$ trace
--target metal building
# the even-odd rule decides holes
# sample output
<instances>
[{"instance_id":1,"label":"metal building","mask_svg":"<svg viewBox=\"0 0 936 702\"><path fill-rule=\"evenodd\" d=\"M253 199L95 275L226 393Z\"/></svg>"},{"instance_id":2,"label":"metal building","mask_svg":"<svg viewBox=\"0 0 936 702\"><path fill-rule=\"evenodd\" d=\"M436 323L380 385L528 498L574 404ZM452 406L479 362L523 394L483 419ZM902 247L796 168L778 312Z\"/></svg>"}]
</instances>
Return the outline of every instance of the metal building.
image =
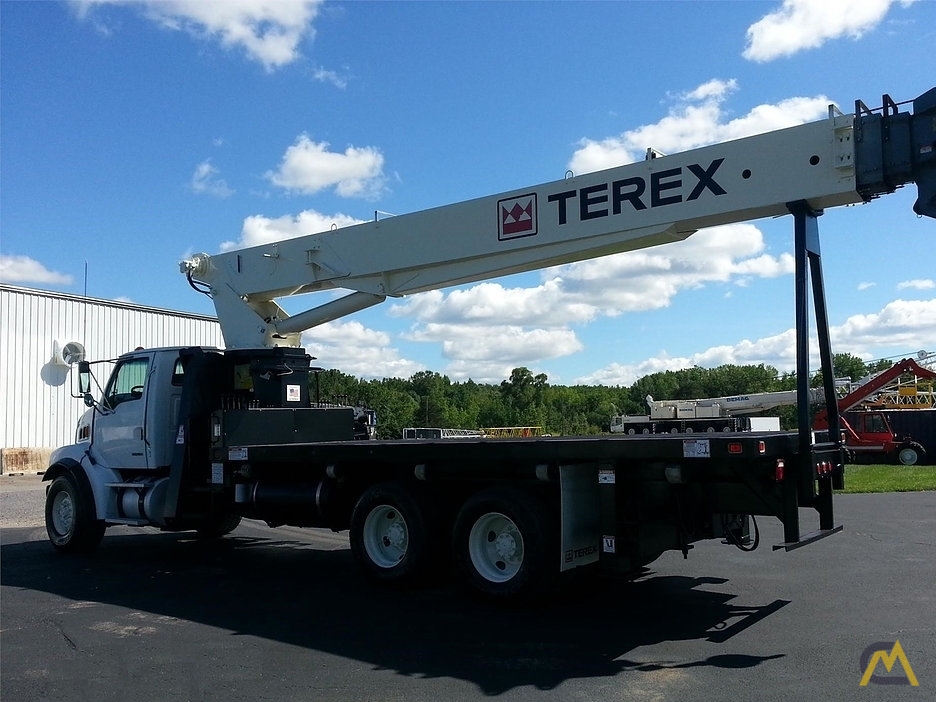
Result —
<instances>
[{"instance_id":1,"label":"metal building","mask_svg":"<svg viewBox=\"0 0 936 702\"><path fill-rule=\"evenodd\" d=\"M220 327L215 317L179 312L122 302L0 284L0 452L2 472L34 468L52 448L71 443L78 418L86 409L82 401L72 396L77 368L71 364L81 356L92 361L112 359L137 347L149 347L195 345L224 347ZM106 364L93 367L102 384L111 370Z\"/></svg>"}]
</instances>

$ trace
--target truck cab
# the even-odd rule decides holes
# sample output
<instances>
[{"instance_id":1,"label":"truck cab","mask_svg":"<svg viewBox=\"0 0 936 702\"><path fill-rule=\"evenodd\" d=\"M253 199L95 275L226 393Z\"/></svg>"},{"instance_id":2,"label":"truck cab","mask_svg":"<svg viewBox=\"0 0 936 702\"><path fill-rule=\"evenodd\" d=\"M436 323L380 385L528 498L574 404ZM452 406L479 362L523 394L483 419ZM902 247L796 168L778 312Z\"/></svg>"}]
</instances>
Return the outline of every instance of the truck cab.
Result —
<instances>
[{"instance_id":1,"label":"truck cab","mask_svg":"<svg viewBox=\"0 0 936 702\"><path fill-rule=\"evenodd\" d=\"M112 524L170 526L167 513L170 479L177 441L184 380L182 347L148 349L139 348L116 359L112 370L96 398L92 392L91 363L79 363L79 393L89 408L79 419L74 444L62 447L53 452L43 480L50 482L47 492L46 517L50 540L61 550L84 550L94 546L103 535L105 527Z\"/></svg>"},{"instance_id":2,"label":"truck cab","mask_svg":"<svg viewBox=\"0 0 936 702\"><path fill-rule=\"evenodd\" d=\"M155 470L168 467L171 462L176 435L175 431L182 393L183 369L178 348L140 349L124 355L118 359L96 406L88 411L79 422L79 437L83 436L90 442L89 457L96 463L115 468L130 470Z\"/></svg>"},{"instance_id":3,"label":"truck cab","mask_svg":"<svg viewBox=\"0 0 936 702\"><path fill-rule=\"evenodd\" d=\"M91 393L91 363L79 364L79 393L89 408L79 420L75 444L53 451L44 479L50 482L47 497L47 523L51 540L61 550L79 550L95 545L107 525L155 526L169 530L194 529L213 534L230 530L238 519L230 476L215 480L212 450L235 434L241 443L252 443L274 436L285 443L315 440L347 440L374 437L374 412L329 406L327 411L309 401L310 357L301 349L289 348L230 351L199 347L137 348L118 358L98 397Z\"/></svg>"}]
</instances>

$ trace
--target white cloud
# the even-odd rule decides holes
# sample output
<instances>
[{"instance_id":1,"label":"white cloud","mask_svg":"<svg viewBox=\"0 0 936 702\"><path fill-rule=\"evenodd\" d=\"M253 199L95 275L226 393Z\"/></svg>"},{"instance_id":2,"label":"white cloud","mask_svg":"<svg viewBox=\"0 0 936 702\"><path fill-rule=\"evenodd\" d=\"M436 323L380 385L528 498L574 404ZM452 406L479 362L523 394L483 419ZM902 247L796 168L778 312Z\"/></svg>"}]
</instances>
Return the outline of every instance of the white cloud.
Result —
<instances>
[{"instance_id":1,"label":"white cloud","mask_svg":"<svg viewBox=\"0 0 936 702\"><path fill-rule=\"evenodd\" d=\"M857 288L860 292L871 288L877 285L873 282L863 281L858 284Z\"/></svg>"},{"instance_id":2,"label":"white cloud","mask_svg":"<svg viewBox=\"0 0 936 702\"><path fill-rule=\"evenodd\" d=\"M655 357L630 364L611 364L590 374L576 379L575 383L628 386L645 375L668 370L675 371L695 366L714 367L725 364L752 365L763 363L771 365L781 370L792 370L795 366L795 331L791 329L779 334L752 341L747 339L742 340L733 345L723 345L709 348L688 356L674 357L663 351Z\"/></svg>"},{"instance_id":3,"label":"white cloud","mask_svg":"<svg viewBox=\"0 0 936 702\"><path fill-rule=\"evenodd\" d=\"M936 281L929 279L915 279L913 280L903 281L897 284L897 289L907 289L928 290L936 288Z\"/></svg>"},{"instance_id":4,"label":"white cloud","mask_svg":"<svg viewBox=\"0 0 936 702\"><path fill-rule=\"evenodd\" d=\"M344 75L332 70L328 70L321 66L314 69L313 74L314 79L323 82L329 83L342 90L346 88L348 84L348 78Z\"/></svg>"},{"instance_id":5,"label":"white cloud","mask_svg":"<svg viewBox=\"0 0 936 702\"><path fill-rule=\"evenodd\" d=\"M305 210L294 216L286 215L276 218L271 218L261 215L255 215L245 218L242 227L241 237L237 242L228 241L221 243L220 251L225 251L274 242L329 230L335 225L339 228L361 223L361 220L342 214L327 215L311 210Z\"/></svg>"},{"instance_id":6,"label":"white cloud","mask_svg":"<svg viewBox=\"0 0 936 702\"><path fill-rule=\"evenodd\" d=\"M400 350L393 346L391 335L386 332L368 328L356 321L337 320L302 333L302 344L322 367L338 369L345 373L364 378L408 378L417 372L427 370L426 365L401 356ZM529 365L529 358L540 355L550 343L569 343L563 334L551 333L540 330L529 332L519 329L502 328L503 338L499 345L497 354L492 354L472 342L477 332L469 327L452 325L434 325L421 331L419 341L445 342L445 353L450 362L445 369L437 369L456 381L463 381L469 378L482 383L501 383L517 365ZM573 345L579 344L573 334ZM414 335L404 335L413 340Z\"/></svg>"},{"instance_id":7,"label":"white cloud","mask_svg":"<svg viewBox=\"0 0 936 702\"><path fill-rule=\"evenodd\" d=\"M787 252L776 256L766 253L762 231L752 224L742 223L715 227L698 232L686 240L647 250L623 253L547 269L541 273L542 281L538 286L509 288L497 282L487 282L446 293L434 291L412 296L391 306L390 315L411 317L422 323L464 323L477 325L522 324L528 326L557 327L589 322L599 317L666 307L680 291L715 283L744 284L750 277L769 278L790 274L794 271L794 258Z\"/></svg>"},{"instance_id":8,"label":"white cloud","mask_svg":"<svg viewBox=\"0 0 936 702\"><path fill-rule=\"evenodd\" d=\"M915 349L931 347L936 336L936 298L928 300L895 300L889 303L879 312L849 317L842 325L832 328L831 332L833 341L837 349L864 356L877 353L874 349L885 347L900 349Z\"/></svg>"},{"instance_id":9,"label":"white cloud","mask_svg":"<svg viewBox=\"0 0 936 702\"><path fill-rule=\"evenodd\" d=\"M323 367L334 368L351 375L367 378L409 378L415 373L426 369L424 365L401 357L398 349L392 347L390 336L385 332L369 329L356 321L333 321L302 333L302 344L310 355L314 356Z\"/></svg>"},{"instance_id":10,"label":"white cloud","mask_svg":"<svg viewBox=\"0 0 936 702\"><path fill-rule=\"evenodd\" d=\"M570 355L584 348L572 328L598 318L665 307L679 291L712 283L743 284L755 277L772 277L793 273L794 265L792 255L768 255L761 231L751 224L735 224L703 230L684 241L644 251L630 252L548 269L541 273L542 283L531 287L507 287L499 282L486 282L449 292L431 291L411 296L390 306L389 315L410 318L416 323L405 337L412 341L441 344L443 356L452 362L444 371L452 378L503 378L516 365L530 366L547 359Z\"/></svg>"},{"instance_id":11,"label":"white cloud","mask_svg":"<svg viewBox=\"0 0 936 702\"><path fill-rule=\"evenodd\" d=\"M842 324L830 328L833 352L849 353L867 360L909 353L908 349L928 348L936 336L936 299L921 301L894 300L878 312L851 316ZM643 375L668 370L678 370L694 366L713 367L724 364L768 364L782 371L793 371L795 367L795 329L789 329L779 334L755 340L742 340L732 345L716 346L684 357L673 357L662 351L657 356L630 364L612 364L576 379L575 383L629 386ZM819 365L817 343L812 339L810 366L814 371Z\"/></svg>"},{"instance_id":12,"label":"white cloud","mask_svg":"<svg viewBox=\"0 0 936 702\"><path fill-rule=\"evenodd\" d=\"M830 100L824 96L788 98L775 104L764 104L753 107L748 113L733 119L727 119L724 102L737 88L736 80L712 80L684 94L674 96L675 104L666 116L656 123L642 126L601 140L583 139L569 162L569 169L578 174L609 168L643 159L649 147L664 153L675 153L702 146L736 139L800 124L821 118L826 114Z\"/></svg>"},{"instance_id":13,"label":"white cloud","mask_svg":"<svg viewBox=\"0 0 936 702\"><path fill-rule=\"evenodd\" d=\"M780 8L766 15L747 29L747 44L743 54L744 58L755 61L764 62L794 54L804 50L817 48L830 40L845 36L854 39L877 27L895 2L907 6L914 0L839 0L832 2L825 0L784 0Z\"/></svg>"},{"instance_id":14,"label":"white cloud","mask_svg":"<svg viewBox=\"0 0 936 702\"><path fill-rule=\"evenodd\" d=\"M191 179L190 187L196 194L208 194L223 199L228 197L234 194L234 190L229 187L224 179L218 177L219 172L217 168L212 165L210 159L206 159L197 165Z\"/></svg>"},{"instance_id":15,"label":"white cloud","mask_svg":"<svg viewBox=\"0 0 936 702\"><path fill-rule=\"evenodd\" d=\"M380 151L373 147L358 148L350 146L342 153L328 151L328 142L314 142L305 134L301 134L284 154L277 172L270 171L266 173L266 178L279 187L306 194L314 194L324 189L334 187L337 194L344 197L376 197L383 190L385 179L382 171L384 159Z\"/></svg>"},{"instance_id":16,"label":"white cloud","mask_svg":"<svg viewBox=\"0 0 936 702\"><path fill-rule=\"evenodd\" d=\"M408 340L441 343L443 358L465 361L496 361L502 364L528 364L531 359L541 360L569 355L584 348L571 329L562 329L525 328L519 325L498 325L484 326L483 333L469 325L429 323L404 336Z\"/></svg>"},{"instance_id":17,"label":"white cloud","mask_svg":"<svg viewBox=\"0 0 936 702\"><path fill-rule=\"evenodd\" d=\"M211 2L204 0L146 0L135 2L124 0L79 0L75 3L80 17L88 18L96 8L105 5L131 5L141 8L148 19L169 30L186 32L197 39L215 41L225 48L236 48L244 51L250 59L261 63L269 72L296 61L301 56L299 45L305 39L314 37L313 23L322 0L229 0Z\"/></svg>"},{"instance_id":18,"label":"white cloud","mask_svg":"<svg viewBox=\"0 0 936 702\"><path fill-rule=\"evenodd\" d=\"M18 283L64 285L70 285L74 278L70 275L48 270L43 264L29 257L20 255L0 255L0 281L8 283Z\"/></svg>"},{"instance_id":19,"label":"white cloud","mask_svg":"<svg viewBox=\"0 0 936 702\"><path fill-rule=\"evenodd\" d=\"M568 297L561 278L557 277L545 281L540 285L527 288L522 287L508 288L497 282L486 282L466 288L444 293L440 291L431 291L408 297L402 302L391 305L389 312L390 316L411 317L422 323L455 324L481 326L515 325L519 324L552 326L589 321L596 316L597 310L594 304L576 302Z\"/></svg>"}]
</instances>

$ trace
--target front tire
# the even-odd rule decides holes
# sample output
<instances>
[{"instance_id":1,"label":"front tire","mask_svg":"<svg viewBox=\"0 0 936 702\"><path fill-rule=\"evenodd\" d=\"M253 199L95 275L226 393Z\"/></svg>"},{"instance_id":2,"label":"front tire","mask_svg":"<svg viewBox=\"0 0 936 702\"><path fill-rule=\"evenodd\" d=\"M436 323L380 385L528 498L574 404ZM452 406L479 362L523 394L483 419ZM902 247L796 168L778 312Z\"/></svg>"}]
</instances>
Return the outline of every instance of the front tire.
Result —
<instances>
[{"instance_id":1,"label":"front tire","mask_svg":"<svg viewBox=\"0 0 936 702\"><path fill-rule=\"evenodd\" d=\"M241 521L241 516L235 513L225 512L208 523L198 528L197 531L199 538L208 540L220 538L234 531L239 525Z\"/></svg>"},{"instance_id":2,"label":"front tire","mask_svg":"<svg viewBox=\"0 0 936 702\"><path fill-rule=\"evenodd\" d=\"M104 522L96 519L93 499L82 490L75 476L66 473L54 479L47 492L45 510L45 518L48 537L55 548L64 553L85 552L90 551L97 547L103 537L106 526Z\"/></svg>"},{"instance_id":3,"label":"front tire","mask_svg":"<svg viewBox=\"0 0 936 702\"><path fill-rule=\"evenodd\" d=\"M427 571L432 554L432 524L428 508L419 497L399 483L382 483L370 487L362 494L353 511L350 528L350 543L353 556L366 573L377 580L397 584L410 583L419 579Z\"/></svg>"},{"instance_id":4,"label":"front tire","mask_svg":"<svg viewBox=\"0 0 936 702\"><path fill-rule=\"evenodd\" d=\"M905 445L898 450L897 457L899 464L906 466L911 466L915 465L919 462L920 454L918 450L913 446L909 445Z\"/></svg>"},{"instance_id":5,"label":"front tire","mask_svg":"<svg viewBox=\"0 0 936 702\"><path fill-rule=\"evenodd\" d=\"M455 551L459 566L475 589L488 596L504 599L545 594L557 583L559 572L559 558L558 537L548 510L544 502L526 493L506 488L494 488L477 494L468 500L459 513L454 530Z\"/></svg>"}]
</instances>

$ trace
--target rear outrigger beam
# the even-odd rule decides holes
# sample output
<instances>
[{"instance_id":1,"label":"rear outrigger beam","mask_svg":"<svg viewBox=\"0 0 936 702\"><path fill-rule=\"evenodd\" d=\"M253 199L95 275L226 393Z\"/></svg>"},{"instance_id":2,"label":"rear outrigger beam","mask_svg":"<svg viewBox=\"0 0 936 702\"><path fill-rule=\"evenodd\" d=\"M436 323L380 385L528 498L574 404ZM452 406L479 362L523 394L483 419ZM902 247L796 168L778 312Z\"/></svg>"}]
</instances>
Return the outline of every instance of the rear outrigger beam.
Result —
<instances>
[{"instance_id":1,"label":"rear outrigger beam","mask_svg":"<svg viewBox=\"0 0 936 702\"><path fill-rule=\"evenodd\" d=\"M774 547L790 550L841 531L834 525L833 488L843 486L844 457L835 389L831 346L821 262L818 223L821 212L816 212L804 200L787 204L794 217L795 292L798 444L796 479L784 483L783 506L784 543ZM809 282L811 278L825 400L828 411L829 431L827 441L814 444L811 428L809 373ZM799 526L799 509L801 505L814 507L819 515L819 530L801 537ZM821 463L832 467L819 475L816 466Z\"/></svg>"}]
</instances>

